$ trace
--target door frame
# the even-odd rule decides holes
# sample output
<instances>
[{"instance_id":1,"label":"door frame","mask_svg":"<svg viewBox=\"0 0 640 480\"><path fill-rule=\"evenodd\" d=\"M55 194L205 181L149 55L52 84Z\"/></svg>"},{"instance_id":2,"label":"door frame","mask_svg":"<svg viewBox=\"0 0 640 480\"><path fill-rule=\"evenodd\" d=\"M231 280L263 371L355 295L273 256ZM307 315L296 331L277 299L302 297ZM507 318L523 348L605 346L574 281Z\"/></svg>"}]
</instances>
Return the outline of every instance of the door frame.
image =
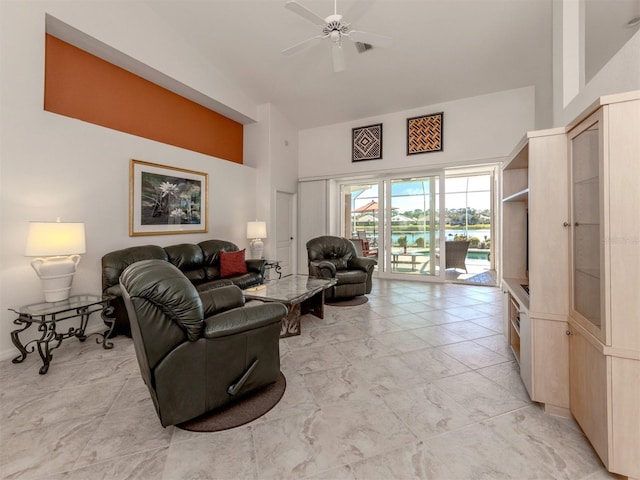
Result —
<instances>
[{"instance_id":1,"label":"door frame","mask_svg":"<svg viewBox=\"0 0 640 480\"><path fill-rule=\"evenodd\" d=\"M340 200L338 204L341 230L345 224L345 201L341 193L343 186L357 184L378 184L378 201L379 207L378 236L377 240L378 246L378 266L373 275L382 278L444 283L445 279L445 271L441 267L438 275L419 275L391 272L391 245L390 241L391 229L391 191L389 187L391 180L398 180L410 178L416 178L438 176L439 180L438 211L442 211L444 206L444 178L445 172L444 168L409 173L397 174L388 173L366 178L348 178L337 180ZM440 237L439 247L441 252L440 259L441 263L445 262L444 243L444 230L445 222L444 215L440 215L439 229ZM344 236L350 235L350 232L339 231L338 235Z\"/></svg>"},{"instance_id":2,"label":"door frame","mask_svg":"<svg viewBox=\"0 0 640 480\"><path fill-rule=\"evenodd\" d=\"M446 278L446 273L444 269L440 267L438 275L420 275L408 274L400 272L392 272L391 265L391 251L392 247L391 234L392 200L390 184L394 180L401 180L413 178L438 177L438 210L440 218L438 227L440 240L439 241L440 261L441 265L445 264L445 217L442 213L444 210L444 177L445 173L444 169L436 169L413 174L395 175L388 175L381 179L383 186L383 199L382 204L384 224L382 239L383 245L388 245L388 248L383 248L383 267L378 275L382 278L422 281L428 282L444 283Z\"/></svg>"},{"instance_id":3,"label":"door frame","mask_svg":"<svg viewBox=\"0 0 640 480\"><path fill-rule=\"evenodd\" d=\"M278 197L280 194L287 195L290 199L290 216L289 220L291 232L290 230L291 258L290 273L297 273L298 257L297 238L296 240L297 230L297 200L298 194L280 190L276 190L275 194L276 198L275 204L276 208L274 219L274 249L273 256L277 258L278 238L277 236L278 232L277 226L278 210Z\"/></svg>"}]
</instances>

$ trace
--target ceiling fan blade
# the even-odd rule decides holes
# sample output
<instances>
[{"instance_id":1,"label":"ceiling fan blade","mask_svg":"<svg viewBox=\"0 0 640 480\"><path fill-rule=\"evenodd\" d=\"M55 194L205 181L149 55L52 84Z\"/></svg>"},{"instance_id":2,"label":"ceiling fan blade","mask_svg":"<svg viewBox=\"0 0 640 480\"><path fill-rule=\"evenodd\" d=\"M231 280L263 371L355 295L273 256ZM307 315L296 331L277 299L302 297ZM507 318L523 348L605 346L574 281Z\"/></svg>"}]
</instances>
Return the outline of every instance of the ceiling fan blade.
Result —
<instances>
[{"instance_id":1,"label":"ceiling fan blade","mask_svg":"<svg viewBox=\"0 0 640 480\"><path fill-rule=\"evenodd\" d=\"M345 64L344 51L341 44L338 42L334 42L332 45L332 53L333 69L335 73L341 72L345 70Z\"/></svg>"},{"instance_id":2,"label":"ceiling fan blade","mask_svg":"<svg viewBox=\"0 0 640 480\"><path fill-rule=\"evenodd\" d=\"M356 23L364 13L371 8L371 7L376 0L357 0L345 13L343 18L348 19L351 24Z\"/></svg>"},{"instance_id":3,"label":"ceiling fan blade","mask_svg":"<svg viewBox=\"0 0 640 480\"><path fill-rule=\"evenodd\" d=\"M307 39L286 49L281 52L282 54L287 56L296 54L310 48L318 43L327 36L319 35Z\"/></svg>"},{"instance_id":4,"label":"ceiling fan blade","mask_svg":"<svg viewBox=\"0 0 640 480\"><path fill-rule=\"evenodd\" d=\"M392 38L386 36L360 31L353 30L348 33L348 37L352 40L358 42L365 43L371 45L375 47L380 47L387 48L391 46L393 42Z\"/></svg>"},{"instance_id":5,"label":"ceiling fan blade","mask_svg":"<svg viewBox=\"0 0 640 480\"><path fill-rule=\"evenodd\" d=\"M291 1L286 2L285 7L291 11L301 16L307 20L315 25L322 26L326 24L325 20L316 14L294 0L289 0Z\"/></svg>"}]
</instances>

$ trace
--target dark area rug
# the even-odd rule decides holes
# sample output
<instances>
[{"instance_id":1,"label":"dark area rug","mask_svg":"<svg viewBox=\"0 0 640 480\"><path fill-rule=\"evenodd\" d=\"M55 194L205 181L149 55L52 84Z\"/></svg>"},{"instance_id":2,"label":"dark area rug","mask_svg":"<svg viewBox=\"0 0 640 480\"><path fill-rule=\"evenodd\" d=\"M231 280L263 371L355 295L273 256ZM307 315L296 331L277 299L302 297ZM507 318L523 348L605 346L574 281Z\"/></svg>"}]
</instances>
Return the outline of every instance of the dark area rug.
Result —
<instances>
[{"instance_id":1,"label":"dark area rug","mask_svg":"<svg viewBox=\"0 0 640 480\"><path fill-rule=\"evenodd\" d=\"M354 306L366 304L368 302L368 298L362 294L361 296L357 296L349 299L331 300L325 300L325 305L336 306Z\"/></svg>"},{"instance_id":2,"label":"dark area rug","mask_svg":"<svg viewBox=\"0 0 640 480\"><path fill-rule=\"evenodd\" d=\"M277 380L274 384L269 385L254 393L230 405L218 409L186 422L176 425L176 427L186 430L196 432L212 432L225 430L237 427L250 422L260 417L265 414L275 406L281 400L286 388L286 380L281 371Z\"/></svg>"}]
</instances>

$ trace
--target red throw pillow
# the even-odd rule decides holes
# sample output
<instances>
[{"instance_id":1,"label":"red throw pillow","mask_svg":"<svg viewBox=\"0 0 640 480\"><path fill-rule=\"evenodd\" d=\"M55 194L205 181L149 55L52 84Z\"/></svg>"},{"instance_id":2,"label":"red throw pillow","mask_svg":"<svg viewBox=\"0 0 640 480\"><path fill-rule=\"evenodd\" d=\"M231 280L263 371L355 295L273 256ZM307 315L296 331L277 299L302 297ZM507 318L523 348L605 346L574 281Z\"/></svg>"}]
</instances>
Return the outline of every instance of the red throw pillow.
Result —
<instances>
[{"instance_id":1,"label":"red throw pillow","mask_svg":"<svg viewBox=\"0 0 640 480\"><path fill-rule=\"evenodd\" d=\"M222 278L232 276L238 274L243 274L247 273L247 267L245 261L245 249L232 252L220 252L220 274Z\"/></svg>"}]
</instances>

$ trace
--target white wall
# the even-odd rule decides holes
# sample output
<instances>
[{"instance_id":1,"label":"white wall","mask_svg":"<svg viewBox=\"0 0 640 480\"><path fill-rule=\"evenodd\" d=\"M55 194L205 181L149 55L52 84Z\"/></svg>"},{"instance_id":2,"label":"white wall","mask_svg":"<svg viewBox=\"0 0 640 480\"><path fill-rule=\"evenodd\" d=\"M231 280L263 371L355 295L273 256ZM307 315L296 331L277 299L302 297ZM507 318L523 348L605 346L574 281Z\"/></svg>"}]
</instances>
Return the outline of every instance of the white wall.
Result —
<instances>
[{"instance_id":1,"label":"white wall","mask_svg":"<svg viewBox=\"0 0 640 480\"><path fill-rule=\"evenodd\" d=\"M108 15L102 2L87 2L101 7L91 10L77 2L0 2L1 13L0 142L0 359L18 353L9 340L15 315L7 310L9 306L43 301L43 296L39 280L23 255L29 220L53 220L58 216L67 221L82 221L86 223L87 249L75 278L72 293L99 293L101 289L101 256L110 251L130 246L148 244L167 245L215 238L226 239L246 248L246 222L255 217L257 173L256 169L126 134L43 111L45 10L79 29L90 26L106 36L99 40L108 43L117 37L119 49L130 54L138 51L145 61L161 60L165 71L189 70L189 79L202 86L213 86L208 77L211 69L188 63L191 54L182 50L183 43L165 30L155 52L153 45L160 33L146 21L141 2L126 2L133 17L126 20L115 13ZM209 234L128 237L129 181L129 163L132 158L209 173ZM89 325L97 326L101 320L95 315ZM172 43L172 50L166 51L167 43ZM153 38L154 42L143 42L144 38Z\"/></svg>"},{"instance_id":2,"label":"white wall","mask_svg":"<svg viewBox=\"0 0 640 480\"><path fill-rule=\"evenodd\" d=\"M265 104L258 107L258 122L245 126L244 135L244 148L245 164L257 167L257 184L255 188L256 196L258 200L256 208L256 219L267 221L267 237L264 241L264 258L273 258L276 251L275 241L276 195L277 191L295 194L297 190L298 168L298 152L297 130L279 111L273 104Z\"/></svg>"},{"instance_id":3,"label":"white wall","mask_svg":"<svg viewBox=\"0 0 640 480\"><path fill-rule=\"evenodd\" d=\"M570 123L600 96L636 90L640 90L640 30L635 34L605 65L585 86L584 81L584 62L579 59L585 53L575 50L583 47L575 36L581 34L575 25L578 20L570 15L579 15L578 9L572 8L576 0L563 0L553 4L554 21L553 28L553 60L554 64L553 87L554 96L553 105L553 123L555 127L562 127Z\"/></svg>"},{"instance_id":4,"label":"white wall","mask_svg":"<svg viewBox=\"0 0 640 480\"><path fill-rule=\"evenodd\" d=\"M636 90L640 90L640 31L634 35L588 83L581 88L577 96L563 109L561 117L557 119L559 124L566 125L579 115L600 96Z\"/></svg>"},{"instance_id":5,"label":"white wall","mask_svg":"<svg viewBox=\"0 0 640 480\"><path fill-rule=\"evenodd\" d=\"M317 178L332 178L359 174L374 171L401 171L405 169L427 169L434 166L448 166L461 163L482 163L499 160L508 155L526 131L535 129L535 95L534 86L517 89L427 106L347 123L339 124L299 131L299 174L302 179ZM418 115L434 113L444 111L443 152L406 156L406 119ZM378 123L383 123L383 159L351 163L352 147L352 128L364 126Z\"/></svg>"}]
</instances>

